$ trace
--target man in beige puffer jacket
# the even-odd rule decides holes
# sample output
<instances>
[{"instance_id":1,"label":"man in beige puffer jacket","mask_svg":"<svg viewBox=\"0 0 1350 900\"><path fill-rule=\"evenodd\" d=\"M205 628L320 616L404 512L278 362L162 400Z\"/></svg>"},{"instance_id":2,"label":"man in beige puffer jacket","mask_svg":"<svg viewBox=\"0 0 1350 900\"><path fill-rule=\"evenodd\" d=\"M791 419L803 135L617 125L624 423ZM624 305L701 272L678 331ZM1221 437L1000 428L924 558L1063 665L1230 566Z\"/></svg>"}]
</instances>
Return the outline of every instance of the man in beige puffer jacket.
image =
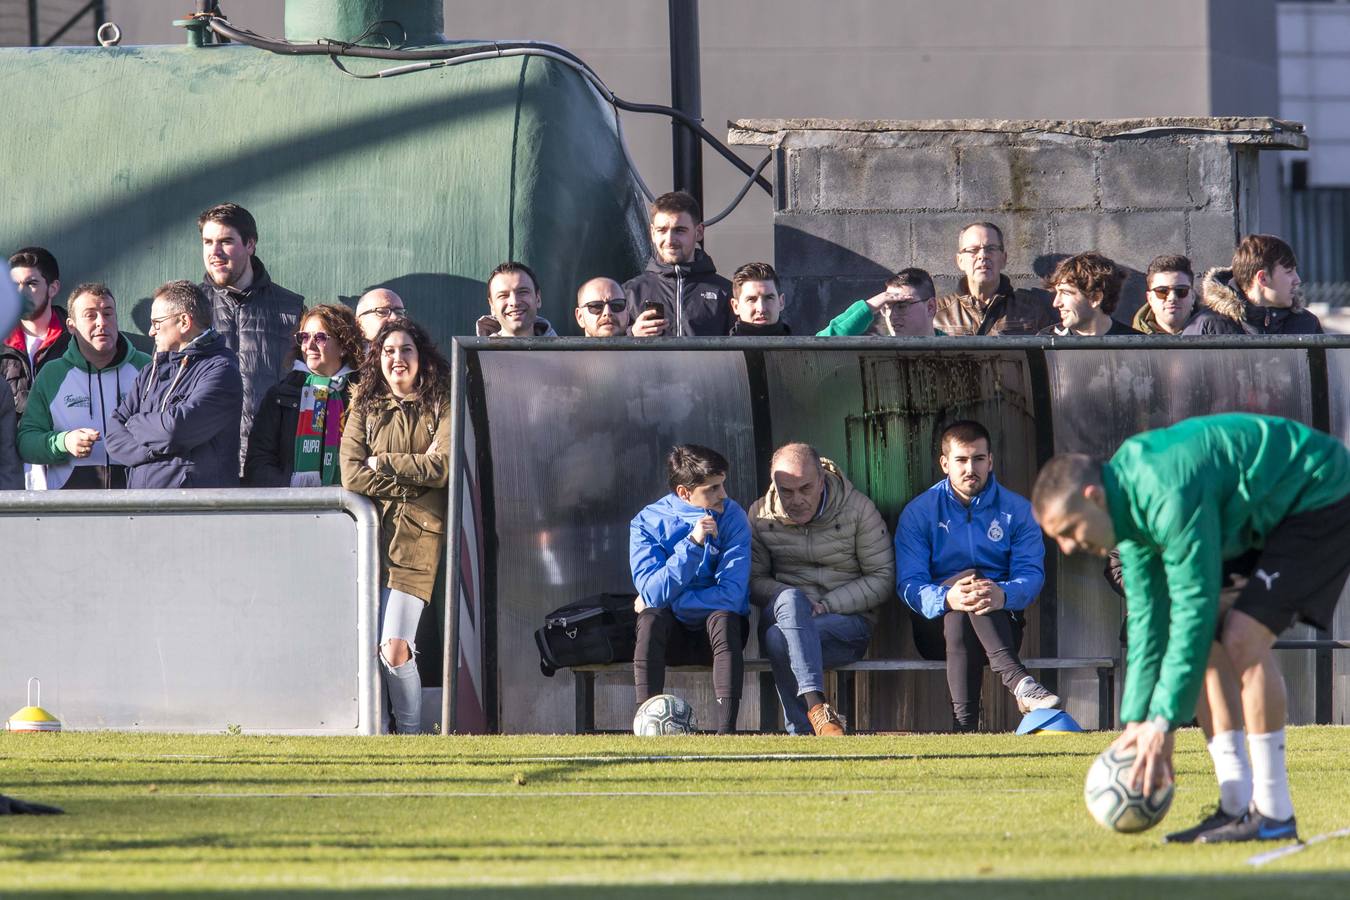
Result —
<instances>
[{"instance_id":1,"label":"man in beige puffer jacket","mask_svg":"<svg viewBox=\"0 0 1350 900\"><path fill-rule=\"evenodd\" d=\"M770 661L789 734L843 735L843 726L834 710L825 702L823 671L856 661L865 656L878 606L894 597L895 571L894 547L883 521L873 502L854 487L835 465L806 443L790 443L776 450L771 467L771 483L765 496L753 502L749 514L752 532L751 602L761 608L761 647Z\"/></svg>"}]
</instances>

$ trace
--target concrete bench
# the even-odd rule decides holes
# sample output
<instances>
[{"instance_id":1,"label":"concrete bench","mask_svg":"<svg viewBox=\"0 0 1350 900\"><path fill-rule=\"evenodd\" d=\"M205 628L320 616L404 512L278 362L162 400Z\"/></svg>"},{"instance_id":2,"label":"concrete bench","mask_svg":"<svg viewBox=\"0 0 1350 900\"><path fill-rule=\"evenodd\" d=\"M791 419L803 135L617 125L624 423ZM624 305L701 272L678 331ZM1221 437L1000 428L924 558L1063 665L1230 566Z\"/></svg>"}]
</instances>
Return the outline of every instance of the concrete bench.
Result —
<instances>
[{"instance_id":1,"label":"concrete bench","mask_svg":"<svg viewBox=\"0 0 1350 900\"><path fill-rule=\"evenodd\" d=\"M1086 657L1082 658L1037 658L1021 660L1028 670L1063 670L1096 669L1098 681L1099 726L1105 730L1115 728L1114 702L1115 676L1118 660L1111 657ZM838 707L852 720L855 677L857 673L904 671L945 671L946 662L914 659L865 659L833 670L837 680ZM575 733L595 731L594 689L597 675L626 673L631 681L632 663L615 663L571 667L575 682ZM745 671L759 673L761 693L761 731L775 731L778 706L777 695L773 688L770 662L762 658L747 658L744 662ZM709 672L708 666L667 666L667 672Z\"/></svg>"}]
</instances>

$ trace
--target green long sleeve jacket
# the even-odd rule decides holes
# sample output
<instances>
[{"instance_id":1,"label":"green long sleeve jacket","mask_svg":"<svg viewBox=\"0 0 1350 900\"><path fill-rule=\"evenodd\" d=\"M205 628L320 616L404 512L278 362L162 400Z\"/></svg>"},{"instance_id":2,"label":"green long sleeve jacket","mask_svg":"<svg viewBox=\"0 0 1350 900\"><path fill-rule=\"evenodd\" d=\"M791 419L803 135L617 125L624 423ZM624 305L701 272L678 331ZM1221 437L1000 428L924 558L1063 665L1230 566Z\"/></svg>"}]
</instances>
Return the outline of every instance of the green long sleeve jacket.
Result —
<instances>
[{"instance_id":1,"label":"green long sleeve jacket","mask_svg":"<svg viewBox=\"0 0 1350 900\"><path fill-rule=\"evenodd\" d=\"M1336 438L1287 419L1248 414L1225 414L1194 418L1127 439L1103 469L1103 481L1123 566L1128 616L1128 663L1120 715L1126 723L1163 716L1176 726L1193 718L1211 644L1215 640L1223 562L1264 544L1267 535L1286 517L1327 506L1350 494L1350 451Z\"/></svg>"}]
</instances>

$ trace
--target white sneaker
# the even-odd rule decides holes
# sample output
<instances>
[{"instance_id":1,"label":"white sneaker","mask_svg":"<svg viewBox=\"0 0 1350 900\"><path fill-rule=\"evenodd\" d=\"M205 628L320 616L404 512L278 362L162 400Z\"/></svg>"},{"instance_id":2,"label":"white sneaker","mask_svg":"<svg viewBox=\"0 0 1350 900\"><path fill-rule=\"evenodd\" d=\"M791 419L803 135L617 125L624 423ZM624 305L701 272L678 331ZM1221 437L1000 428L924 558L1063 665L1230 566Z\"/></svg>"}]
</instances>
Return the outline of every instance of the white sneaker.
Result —
<instances>
[{"instance_id":1,"label":"white sneaker","mask_svg":"<svg viewBox=\"0 0 1350 900\"><path fill-rule=\"evenodd\" d=\"M1061 698L1047 689L1030 676L1025 676L1016 686L1013 693L1021 713L1026 714L1033 710L1056 708L1061 707Z\"/></svg>"}]
</instances>

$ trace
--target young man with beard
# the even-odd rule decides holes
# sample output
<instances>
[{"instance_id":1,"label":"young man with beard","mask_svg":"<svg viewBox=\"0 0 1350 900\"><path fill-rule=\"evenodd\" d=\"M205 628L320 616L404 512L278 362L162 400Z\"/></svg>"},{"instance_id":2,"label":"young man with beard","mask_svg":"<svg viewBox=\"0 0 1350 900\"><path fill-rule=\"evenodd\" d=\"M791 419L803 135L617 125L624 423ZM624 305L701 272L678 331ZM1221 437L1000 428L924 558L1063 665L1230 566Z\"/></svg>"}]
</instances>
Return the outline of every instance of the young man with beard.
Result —
<instances>
[{"instance_id":1,"label":"young man with beard","mask_svg":"<svg viewBox=\"0 0 1350 900\"><path fill-rule=\"evenodd\" d=\"M157 351L110 418L105 438L109 456L128 467L127 486L132 489L237 487L239 483L239 419L242 401L241 377L235 355L211 325L211 309L199 286L188 281L172 281L158 288L152 300L150 330Z\"/></svg>"},{"instance_id":2,"label":"young man with beard","mask_svg":"<svg viewBox=\"0 0 1350 900\"><path fill-rule=\"evenodd\" d=\"M730 305L731 283L717 273L712 259L698 246L704 235L701 208L688 192L676 191L659 196L652 204L650 227L653 255L645 271L624 284L624 290L637 317L632 327L633 336L721 336L729 333L733 319Z\"/></svg>"},{"instance_id":3,"label":"young man with beard","mask_svg":"<svg viewBox=\"0 0 1350 900\"><path fill-rule=\"evenodd\" d=\"M19 323L0 346L0 370L11 390L17 414L21 417L25 412L27 401L38 371L49 361L59 358L65 351L69 341L66 310L53 304L61 287L59 267L53 255L43 247L24 247L9 258L11 278L20 295L23 312Z\"/></svg>"},{"instance_id":4,"label":"young man with beard","mask_svg":"<svg viewBox=\"0 0 1350 900\"><path fill-rule=\"evenodd\" d=\"M1061 323L1042 330L1040 335L1069 336L1112 336L1139 335L1134 329L1113 319L1111 315L1119 302L1120 292L1125 280L1125 272L1111 260L1095 252L1087 252L1060 261L1047 282L1054 292L1053 306L1061 315Z\"/></svg>"},{"instance_id":5,"label":"young man with beard","mask_svg":"<svg viewBox=\"0 0 1350 900\"><path fill-rule=\"evenodd\" d=\"M1300 289L1301 281L1297 271L1297 260L1291 247L1281 239L1272 235L1254 234L1244 238L1235 250L1230 269L1215 268L1206 273L1201 288L1203 299L1208 308L1232 321L1246 334L1323 334L1319 318L1305 308Z\"/></svg>"},{"instance_id":6,"label":"young man with beard","mask_svg":"<svg viewBox=\"0 0 1350 900\"><path fill-rule=\"evenodd\" d=\"M127 469L110 456L104 439L112 416L125 395L130 392L140 370L150 362L150 356L134 348L118 330L115 298L107 286L97 282L79 285L70 295L68 327L74 338L60 359L43 368L34 384L19 431L19 449L25 463L44 467L46 489L102 489L126 487Z\"/></svg>"},{"instance_id":7,"label":"young man with beard","mask_svg":"<svg viewBox=\"0 0 1350 900\"><path fill-rule=\"evenodd\" d=\"M494 268L488 279L488 303L490 314L479 318L476 324L476 336L481 337L520 337L541 336L556 337L556 332L548 320L538 315L542 302L542 296L535 273L522 262L507 261Z\"/></svg>"},{"instance_id":8,"label":"young man with beard","mask_svg":"<svg viewBox=\"0 0 1350 900\"><path fill-rule=\"evenodd\" d=\"M789 326L780 320L786 298L782 292L776 271L768 263L756 262L743 265L734 273L730 304L735 318L730 331L731 336L788 336L791 332Z\"/></svg>"},{"instance_id":9,"label":"young man with beard","mask_svg":"<svg viewBox=\"0 0 1350 900\"><path fill-rule=\"evenodd\" d=\"M935 326L946 334L959 336L980 335L1033 335L1056 322L1056 313L1041 290L1013 289L1010 279L1002 274L1008 260L1002 230L991 222L975 222L962 227L958 237L957 265L963 274L956 293L939 298L936 305Z\"/></svg>"},{"instance_id":10,"label":"young man with beard","mask_svg":"<svg viewBox=\"0 0 1350 900\"><path fill-rule=\"evenodd\" d=\"M577 292L577 306L574 312L576 321L586 337L622 337L627 333L630 317L627 299L618 281L605 277L597 277L585 282Z\"/></svg>"},{"instance_id":11,"label":"young man with beard","mask_svg":"<svg viewBox=\"0 0 1350 900\"><path fill-rule=\"evenodd\" d=\"M1044 545L1027 500L998 483L994 475L990 435L981 423L958 421L945 428L940 439L940 465L946 477L911 501L902 512L895 534L897 593L910 608L915 644L924 659L945 659L956 731L975 731L979 725L981 675L986 659L1023 712L1060 706L1060 699L1030 676L1017 655L1023 626L1022 613L1035 599L1044 581Z\"/></svg>"},{"instance_id":12,"label":"young man with beard","mask_svg":"<svg viewBox=\"0 0 1350 900\"><path fill-rule=\"evenodd\" d=\"M1209 309L1198 295L1194 286L1194 276L1191 262L1187 257L1179 255L1161 255L1152 260L1146 273L1146 303L1136 312L1132 325L1141 334L1159 334L1193 336L1212 334L1240 334L1244 332L1237 323Z\"/></svg>"},{"instance_id":13,"label":"young man with beard","mask_svg":"<svg viewBox=\"0 0 1350 900\"><path fill-rule=\"evenodd\" d=\"M242 473L244 451L257 409L267 391L278 382L304 307L304 297L275 284L255 252L259 233L252 213L235 203L224 203L204 211L198 218L206 275L200 286L211 310L211 321L200 325L213 327L236 357L243 384L243 408L239 427L241 447L239 467Z\"/></svg>"}]
</instances>

